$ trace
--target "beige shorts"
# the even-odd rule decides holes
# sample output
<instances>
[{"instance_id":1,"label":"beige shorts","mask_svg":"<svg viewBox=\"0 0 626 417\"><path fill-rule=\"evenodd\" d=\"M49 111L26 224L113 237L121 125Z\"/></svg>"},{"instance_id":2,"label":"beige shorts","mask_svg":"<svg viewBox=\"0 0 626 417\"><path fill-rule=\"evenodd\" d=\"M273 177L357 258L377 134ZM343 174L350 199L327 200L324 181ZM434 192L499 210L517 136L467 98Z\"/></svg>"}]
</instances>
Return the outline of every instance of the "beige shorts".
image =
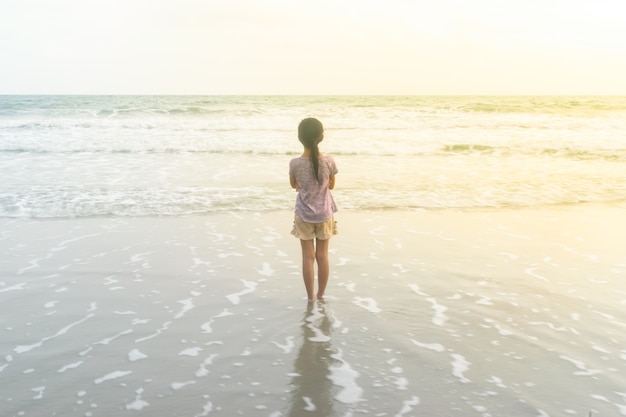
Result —
<instances>
[{"instance_id":1,"label":"beige shorts","mask_svg":"<svg viewBox=\"0 0 626 417\"><path fill-rule=\"evenodd\" d=\"M295 217L291 234L302 240L311 240L315 238L322 240L327 240L333 235L338 235L337 225L333 217L322 223L309 223L304 221L296 214Z\"/></svg>"}]
</instances>

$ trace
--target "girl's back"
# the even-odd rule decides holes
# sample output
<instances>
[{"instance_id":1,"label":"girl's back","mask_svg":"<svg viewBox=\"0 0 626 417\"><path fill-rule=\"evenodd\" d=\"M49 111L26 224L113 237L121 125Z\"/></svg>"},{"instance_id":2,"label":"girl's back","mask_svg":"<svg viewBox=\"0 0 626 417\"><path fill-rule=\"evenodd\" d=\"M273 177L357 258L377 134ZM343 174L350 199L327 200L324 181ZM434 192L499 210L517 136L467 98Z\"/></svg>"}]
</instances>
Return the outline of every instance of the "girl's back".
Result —
<instances>
[{"instance_id":1,"label":"girl's back","mask_svg":"<svg viewBox=\"0 0 626 417\"><path fill-rule=\"evenodd\" d=\"M338 171L334 160L331 156L325 155L319 155L318 174L319 182L315 175L310 158L304 156L292 159L289 166L289 174L295 177L297 185L298 193L296 201L296 213L305 221L313 223L320 223L330 218L338 210L330 191L331 179Z\"/></svg>"}]
</instances>

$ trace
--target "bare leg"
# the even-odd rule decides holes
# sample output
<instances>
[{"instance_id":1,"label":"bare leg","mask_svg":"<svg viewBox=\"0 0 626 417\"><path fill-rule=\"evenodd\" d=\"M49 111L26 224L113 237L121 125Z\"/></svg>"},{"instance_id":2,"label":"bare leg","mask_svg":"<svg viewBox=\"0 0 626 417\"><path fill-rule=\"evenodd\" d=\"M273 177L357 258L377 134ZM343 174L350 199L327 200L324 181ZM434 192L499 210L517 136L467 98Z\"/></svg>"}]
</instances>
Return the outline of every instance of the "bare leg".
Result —
<instances>
[{"instance_id":1,"label":"bare leg","mask_svg":"<svg viewBox=\"0 0 626 417\"><path fill-rule=\"evenodd\" d=\"M317 262L318 270L318 284L317 299L323 299L326 287L328 282L330 270L328 254L329 243L329 239L324 240L316 239L315 257Z\"/></svg>"},{"instance_id":2,"label":"bare leg","mask_svg":"<svg viewBox=\"0 0 626 417\"><path fill-rule=\"evenodd\" d=\"M314 240L301 240L302 256L302 270L303 278L307 294L308 300L313 301L315 300L314 289L314 266L316 257L315 252Z\"/></svg>"}]
</instances>

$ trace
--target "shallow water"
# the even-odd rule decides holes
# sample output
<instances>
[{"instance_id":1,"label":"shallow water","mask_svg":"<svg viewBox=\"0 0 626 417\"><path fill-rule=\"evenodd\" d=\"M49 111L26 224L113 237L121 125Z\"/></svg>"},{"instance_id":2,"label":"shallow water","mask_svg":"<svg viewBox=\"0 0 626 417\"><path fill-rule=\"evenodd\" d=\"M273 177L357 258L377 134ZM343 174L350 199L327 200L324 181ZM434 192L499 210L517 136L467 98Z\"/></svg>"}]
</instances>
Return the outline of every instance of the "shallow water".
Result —
<instances>
[{"instance_id":1,"label":"shallow water","mask_svg":"<svg viewBox=\"0 0 626 417\"><path fill-rule=\"evenodd\" d=\"M0 292L1 314L0 408L6 416L72 415L79 416L144 415L208 416L212 415L311 416L499 416L626 415L625 285L626 260L607 232L623 218L623 209L592 207L542 210L455 212L344 212L340 222L340 234L331 243L332 275L327 301L307 304L299 268L299 248L288 232L288 213L151 218L112 218L41 221L26 219L3 219ZM591 228L583 224L590 218L601 218Z\"/></svg>"}]
</instances>

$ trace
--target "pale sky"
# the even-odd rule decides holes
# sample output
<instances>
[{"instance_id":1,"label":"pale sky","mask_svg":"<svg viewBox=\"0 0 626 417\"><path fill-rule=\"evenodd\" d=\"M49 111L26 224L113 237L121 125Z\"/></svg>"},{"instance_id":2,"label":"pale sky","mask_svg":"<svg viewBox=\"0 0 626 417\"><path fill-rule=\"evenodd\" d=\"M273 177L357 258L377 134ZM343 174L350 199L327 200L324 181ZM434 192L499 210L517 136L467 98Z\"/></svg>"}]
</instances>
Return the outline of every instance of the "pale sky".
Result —
<instances>
[{"instance_id":1,"label":"pale sky","mask_svg":"<svg viewBox=\"0 0 626 417\"><path fill-rule=\"evenodd\" d=\"M411 95L464 94L626 94L626 0L61 0L0 0L0 94L407 94Z\"/></svg>"}]
</instances>

